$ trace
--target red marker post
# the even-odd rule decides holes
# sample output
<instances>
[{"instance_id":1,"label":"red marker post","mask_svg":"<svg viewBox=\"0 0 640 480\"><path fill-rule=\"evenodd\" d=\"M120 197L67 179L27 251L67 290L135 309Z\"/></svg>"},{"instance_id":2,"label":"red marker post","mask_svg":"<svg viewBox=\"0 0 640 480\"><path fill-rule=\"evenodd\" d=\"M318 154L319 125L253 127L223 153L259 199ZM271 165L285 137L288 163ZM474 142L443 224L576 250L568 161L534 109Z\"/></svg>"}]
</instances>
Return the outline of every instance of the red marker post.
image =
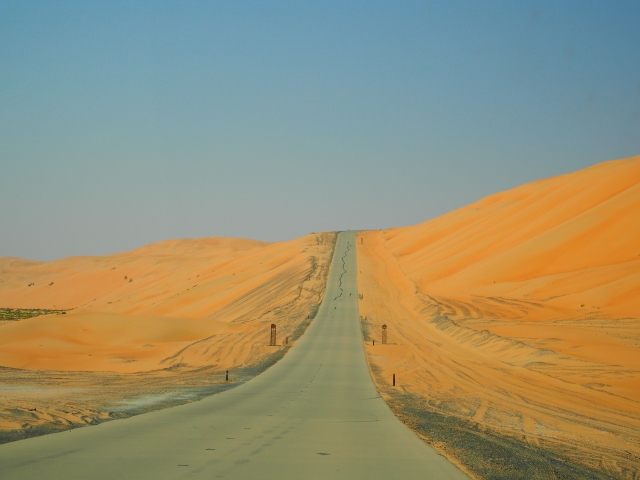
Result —
<instances>
[{"instance_id":1,"label":"red marker post","mask_svg":"<svg viewBox=\"0 0 640 480\"><path fill-rule=\"evenodd\" d=\"M394 388L396 384L396 376L397 375L393 374L393 384Z\"/></svg>"}]
</instances>

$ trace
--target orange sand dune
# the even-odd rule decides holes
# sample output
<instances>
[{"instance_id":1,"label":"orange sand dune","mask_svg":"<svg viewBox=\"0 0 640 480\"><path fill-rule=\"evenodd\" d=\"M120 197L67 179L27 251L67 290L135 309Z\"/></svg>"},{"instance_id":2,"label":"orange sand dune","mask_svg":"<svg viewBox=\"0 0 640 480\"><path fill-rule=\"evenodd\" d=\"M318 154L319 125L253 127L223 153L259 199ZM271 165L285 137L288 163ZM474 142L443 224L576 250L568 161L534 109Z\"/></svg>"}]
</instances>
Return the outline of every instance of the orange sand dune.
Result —
<instances>
[{"instance_id":1,"label":"orange sand dune","mask_svg":"<svg viewBox=\"0 0 640 480\"><path fill-rule=\"evenodd\" d=\"M426 399L429 406L445 415L454 416L477 428L524 440L529 445L546 448L615 476L630 476L640 462L640 157L603 163L568 175L538 181L487 197L471 205L419 225L380 232L362 232L358 246L359 284L363 298L360 311L377 346L367 345L367 353L379 386L385 391L392 373L397 374L401 391ZM387 323L391 345L380 346L381 324Z\"/></svg>"},{"instance_id":2,"label":"orange sand dune","mask_svg":"<svg viewBox=\"0 0 640 480\"><path fill-rule=\"evenodd\" d=\"M274 350L266 346L271 321L278 325L280 338L291 335L322 299L335 234L308 235L293 241L270 244L245 239L215 238L172 240L149 245L129 252L99 257L72 257L50 262L36 262L11 258L0 258L0 306L7 308L33 308L72 309L64 315L47 315L14 322L0 322L0 366L31 369L133 372L171 367L178 364L194 367L206 365L223 369L255 362Z\"/></svg>"},{"instance_id":3,"label":"orange sand dune","mask_svg":"<svg viewBox=\"0 0 640 480\"><path fill-rule=\"evenodd\" d=\"M414 227L398 228L385 233L387 248L398 258L403 270L423 293L443 294L457 292L484 298L505 296L543 303L550 310L623 317L640 315L640 156L629 159L607 162L578 172L535 182L490 196L464 208ZM515 317L524 314L513 308Z\"/></svg>"},{"instance_id":4,"label":"orange sand dune","mask_svg":"<svg viewBox=\"0 0 640 480\"><path fill-rule=\"evenodd\" d=\"M177 350L206 336L238 329L229 323L178 317L154 317L105 313L73 313L66 315L50 315L30 318L6 325L0 337L0 361L2 365L41 370L54 369L65 370L84 370L119 371L125 369L128 364L134 364L135 371L156 369L159 361L173 354Z\"/></svg>"}]
</instances>

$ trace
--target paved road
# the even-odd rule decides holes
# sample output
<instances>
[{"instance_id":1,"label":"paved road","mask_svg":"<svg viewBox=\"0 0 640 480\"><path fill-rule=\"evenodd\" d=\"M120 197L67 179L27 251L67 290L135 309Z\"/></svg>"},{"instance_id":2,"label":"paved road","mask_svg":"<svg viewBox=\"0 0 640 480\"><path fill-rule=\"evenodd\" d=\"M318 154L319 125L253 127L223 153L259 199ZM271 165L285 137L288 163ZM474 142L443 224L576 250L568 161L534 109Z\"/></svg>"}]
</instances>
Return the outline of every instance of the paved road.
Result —
<instances>
[{"instance_id":1,"label":"paved road","mask_svg":"<svg viewBox=\"0 0 640 480\"><path fill-rule=\"evenodd\" d=\"M298 344L277 364L253 380L235 389L189 404L122 420L21 441L0 446L0 475L1 479L158 479L199 478L364 479L455 479L467 477L423 442L394 416L376 391L367 368L359 325L356 277L355 232L344 232L339 235L325 298L316 318Z\"/></svg>"}]
</instances>

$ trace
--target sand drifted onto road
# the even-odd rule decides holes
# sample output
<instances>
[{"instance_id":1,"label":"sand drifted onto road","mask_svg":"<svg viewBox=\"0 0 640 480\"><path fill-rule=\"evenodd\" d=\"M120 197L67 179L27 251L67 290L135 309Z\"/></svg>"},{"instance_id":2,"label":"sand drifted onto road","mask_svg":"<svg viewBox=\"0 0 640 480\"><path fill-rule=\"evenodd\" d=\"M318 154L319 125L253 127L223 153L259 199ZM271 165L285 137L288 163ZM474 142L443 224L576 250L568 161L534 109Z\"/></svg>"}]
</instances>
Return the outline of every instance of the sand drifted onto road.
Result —
<instances>
[{"instance_id":1,"label":"sand drifted onto road","mask_svg":"<svg viewBox=\"0 0 640 480\"><path fill-rule=\"evenodd\" d=\"M357 243L361 316L368 340L367 355L378 386L394 410L436 447L477 475L488 478L638 478L640 461L640 157L604 163L578 172L532 183L488 197L466 207L414 227L360 233ZM389 345L380 345L382 323L388 325ZM395 372L399 386L389 386Z\"/></svg>"},{"instance_id":2,"label":"sand drifted onto road","mask_svg":"<svg viewBox=\"0 0 640 480\"><path fill-rule=\"evenodd\" d=\"M97 257L71 257L48 263L0 257L0 307L67 310L65 314L43 315L0 324L0 441L103 420L194 399L228 387L223 374L230 369L232 384L252 376L281 357L300 336L316 312L323 297L336 234L325 233L273 244L244 239L216 238L173 240L152 244L129 252ZM279 346L268 347L271 322L277 324Z\"/></svg>"}]
</instances>

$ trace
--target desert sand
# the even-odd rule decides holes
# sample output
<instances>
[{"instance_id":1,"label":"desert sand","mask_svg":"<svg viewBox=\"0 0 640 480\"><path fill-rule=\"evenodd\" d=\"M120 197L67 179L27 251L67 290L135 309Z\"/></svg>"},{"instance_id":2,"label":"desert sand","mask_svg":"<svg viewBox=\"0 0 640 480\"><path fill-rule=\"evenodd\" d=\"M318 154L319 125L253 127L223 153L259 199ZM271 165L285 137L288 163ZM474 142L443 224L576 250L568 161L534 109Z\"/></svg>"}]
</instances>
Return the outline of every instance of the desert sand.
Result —
<instances>
[{"instance_id":1,"label":"desert sand","mask_svg":"<svg viewBox=\"0 0 640 480\"><path fill-rule=\"evenodd\" d=\"M446 454L480 476L493 476L506 464L539 465L541 479L550 475L552 461L569 462L583 475L637 478L640 461L640 156L628 159L606 162L578 172L538 181L490 196L468 206L416 226L360 233L358 241L360 312L367 337L367 355L378 386L397 413ZM485 439L487 448L465 446L463 438ZM380 345L382 324L388 325L389 345ZM449 433L440 436L437 429L445 423ZM390 387L391 375L397 374L397 388ZM501 471L511 478L517 478L518 472ZM421 412L433 421L421 423Z\"/></svg>"},{"instance_id":2,"label":"desert sand","mask_svg":"<svg viewBox=\"0 0 640 480\"><path fill-rule=\"evenodd\" d=\"M379 391L397 415L435 447L470 474L487 478L638 478L640 461L640 157L604 163L573 173L520 186L416 226L359 233L357 239L359 305L369 365ZM0 322L0 435L2 441L138 413L200 398L247 379L282 357L308 325L323 297L336 234L320 234L275 244L236 239L173 240L114 255L39 262L10 258L0 258L0 308L58 309L56 314ZM267 347L270 323L277 323L281 346ZM388 325L388 345L381 345L381 325ZM224 382L224 371L231 369L230 382Z\"/></svg>"},{"instance_id":3,"label":"desert sand","mask_svg":"<svg viewBox=\"0 0 640 480\"><path fill-rule=\"evenodd\" d=\"M391 479L464 480L469 478L417 437L392 414L372 383L364 353L358 315L355 232L341 232L337 241L324 301L316 317L299 342L283 359L253 380L229 391L188 404L90 428L0 445L0 462L3 480L40 478L45 471L47 480L134 478L138 480L168 478L213 479L307 479L386 480Z\"/></svg>"},{"instance_id":4,"label":"desert sand","mask_svg":"<svg viewBox=\"0 0 640 480\"><path fill-rule=\"evenodd\" d=\"M44 315L13 321L0 321L0 430L11 431L47 426L60 428L99 421L118 409L112 405L128 401L153 403L174 395L171 386L213 387L223 381L226 370L232 370L231 381L237 380L241 371L247 377L284 353L302 333L317 310L323 296L336 234L327 233L308 236L288 242L268 243L242 239L218 238L172 240L149 245L129 252L97 257L72 257L50 262L38 262L12 258L0 258L0 305L4 308L34 308L66 310L64 314ZM269 347L270 323L277 323L279 346Z\"/></svg>"}]
</instances>

